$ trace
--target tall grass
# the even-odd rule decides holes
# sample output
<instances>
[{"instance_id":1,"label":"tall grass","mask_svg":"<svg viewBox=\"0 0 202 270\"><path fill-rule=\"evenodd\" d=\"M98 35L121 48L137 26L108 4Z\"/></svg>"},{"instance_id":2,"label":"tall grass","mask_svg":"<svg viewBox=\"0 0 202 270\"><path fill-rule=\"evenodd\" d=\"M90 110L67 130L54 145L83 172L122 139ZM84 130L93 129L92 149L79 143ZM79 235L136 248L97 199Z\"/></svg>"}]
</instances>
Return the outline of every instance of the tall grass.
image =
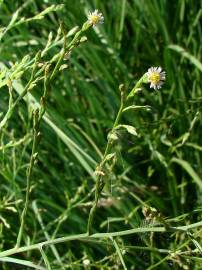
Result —
<instances>
[{"instance_id":1,"label":"tall grass","mask_svg":"<svg viewBox=\"0 0 202 270\"><path fill-rule=\"evenodd\" d=\"M199 270L202 266L201 206L202 202L201 133L201 83L202 61L201 56L202 46L201 25L202 7L200 1L143 1L139 0L101 1L80 0L70 1L23 1L0 1L0 69L0 122L0 239L0 269L190 269ZM123 112L121 123L135 127L138 137L119 129L113 151L116 156L116 162L108 174L108 179L100 196L94 218L91 234L86 233L89 213L94 201L95 183L96 176L94 171L103 158L105 148L107 144L107 136L111 130L120 105L119 85L124 83L127 94L150 66L162 66L167 74L166 84L157 93L145 85L140 93L131 99L131 105L142 106L149 105L150 110L130 110ZM79 44L74 44L71 54L65 55L64 50L85 22L88 11L96 8L102 12L106 23L82 33L87 39L83 38ZM33 113L37 114L41 112L36 130L36 119L33 127ZM37 139L37 149L33 143ZM25 200L27 193L29 198Z\"/></svg>"}]
</instances>

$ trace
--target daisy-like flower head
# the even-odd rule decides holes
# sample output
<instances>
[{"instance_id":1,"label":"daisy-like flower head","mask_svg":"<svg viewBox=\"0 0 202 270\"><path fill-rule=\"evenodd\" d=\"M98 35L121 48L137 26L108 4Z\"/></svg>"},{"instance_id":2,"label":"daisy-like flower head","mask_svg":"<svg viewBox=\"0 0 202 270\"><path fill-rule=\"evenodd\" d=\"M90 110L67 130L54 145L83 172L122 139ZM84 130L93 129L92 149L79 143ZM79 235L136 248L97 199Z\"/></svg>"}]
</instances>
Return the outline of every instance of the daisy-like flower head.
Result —
<instances>
[{"instance_id":1,"label":"daisy-like flower head","mask_svg":"<svg viewBox=\"0 0 202 270\"><path fill-rule=\"evenodd\" d=\"M99 23L103 23L104 21L104 17L102 13L98 13L100 12L96 9L95 11L91 12L89 12L87 17L88 19L88 23L94 26L98 24Z\"/></svg>"},{"instance_id":2,"label":"daisy-like flower head","mask_svg":"<svg viewBox=\"0 0 202 270\"><path fill-rule=\"evenodd\" d=\"M150 69L149 67L147 74L146 72L147 76L148 82L150 82L150 88L154 88L155 90L160 89L162 85L165 80L166 76L166 72L161 69L163 68L159 67L151 67Z\"/></svg>"}]
</instances>

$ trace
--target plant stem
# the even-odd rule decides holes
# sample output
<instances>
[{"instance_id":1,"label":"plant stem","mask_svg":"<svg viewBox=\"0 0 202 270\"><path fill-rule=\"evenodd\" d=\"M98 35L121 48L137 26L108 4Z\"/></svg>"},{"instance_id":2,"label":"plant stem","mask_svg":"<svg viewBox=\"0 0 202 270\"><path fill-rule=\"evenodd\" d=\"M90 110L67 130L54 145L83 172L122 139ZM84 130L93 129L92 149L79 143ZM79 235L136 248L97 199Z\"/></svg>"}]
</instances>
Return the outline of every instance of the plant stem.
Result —
<instances>
[{"instance_id":1,"label":"plant stem","mask_svg":"<svg viewBox=\"0 0 202 270\"><path fill-rule=\"evenodd\" d=\"M42 246L48 246L66 242L69 241L80 240L97 239L114 237L119 236L123 236L140 233L153 232L163 233L164 232L189 232L189 230L198 228L202 227L202 221L195 223L186 226L170 227L166 229L164 226L160 227L143 227L127 230L115 232L103 233L98 233L90 235L90 236L86 233L68 236L54 239L31 245L18 248L17 247L4 251L0 253L0 258L13 255L15 254L39 249Z\"/></svg>"},{"instance_id":2,"label":"plant stem","mask_svg":"<svg viewBox=\"0 0 202 270\"><path fill-rule=\"evenodd\" d=\"M87 231L88 235L92 234L92 227L96 211L98 202L103 188L104 188L104 183L102 183L102 175L97 175L96 179L95 190L95 197L94 202L89 214L87 227ZM118 125L124 108L124 93L125 92L121 91L121 102L120 107L118 112L114 123L112 128L111 133L113 133L115 129ZM99 165L98 166L99 170L102 171L105 161L107 155L108 155L111 148L112 143L112 139L109 138L107 143L103 157Z\"/></svg>"},{"instance_id":3,"label":"plant stem","mask_svg":"<svg viewBox=\"0 0 202 270\"><path fill-rule=\"evenodd\" d=\"M32 71L30 78L27 84L22 92L17 98L15 102L10 105L8 110L4 117L0 123L0 132L6 124L12 115L14 111L15 108L21 100L22 100L29 90L29 88L34 79L35 74L37 66L37 63L40 58L40 52L36 54Z\"/></svg>"},{"instance_id":4,"label":"plant stem","mask_svg":"<svg viewBox=\"0 0 202 270\"><path fill-rule=\"evenodd\" d=\"M127 100L132 97L139 91L142 84L143 82L144 84L145 78L146 75L144 74L137 82L133 88L130 92L127 97Z\"/></svg>"},{"instance_id":5,"label":"plant stem","mask_svg":"<svg viewBox=\"0 0 202 270\"><path fill-rule=\"evenodd\" d=\"M67 45L66 36L64 29L63 28L64 35L64 39L63 48L60 55L55 67L50 77L51 82L54 79L58 72L62 62L66 53L70 52L73 48L77 46L77 44L79 41L81 36L90 26L84 30L82 29L77 32L71 42Z\"/></svg>"},{"instance_id":6,"label":"plant stem","mask_svg":"<svg viewBox=\"0 0 202 270\"><path fill-rule=\"evenodd\" d=\"M16 243L16 247L19 247L21 242L24 228L25 220L29 203L29 198L31 182L31 178L33 169L34 163L36 159L36 151L37 143L38 131L35 126L33 129L33 140L32 151L31 155L30 162L27 173L26 190L25 204L23 210L20 220L21 220L20 227Z\"/></svg>"},{"instance_id":7,"label":"plant stem","mask_svg":"<svg viewBox=\"0 0 202 270\"><path fill-rule=\"evenodd\" d=\"M22 239L24 229L25 221L25 216L26 218L29 202L30 190L31 184L31 180L33 168L37 157L37 151L39 132L39 127L41 119L42 119L45 112L46 98L48 93L48 89L49 83L48 76L49 66L45 69L44 84L44 92L41 101L41 106L40 110L36 109L33 115L33 141L30 162L27 173L26 192L25 203L21 217L20 227L17 238L16 245L17 249L20 246Z\"/></svg>"}]
</instances>

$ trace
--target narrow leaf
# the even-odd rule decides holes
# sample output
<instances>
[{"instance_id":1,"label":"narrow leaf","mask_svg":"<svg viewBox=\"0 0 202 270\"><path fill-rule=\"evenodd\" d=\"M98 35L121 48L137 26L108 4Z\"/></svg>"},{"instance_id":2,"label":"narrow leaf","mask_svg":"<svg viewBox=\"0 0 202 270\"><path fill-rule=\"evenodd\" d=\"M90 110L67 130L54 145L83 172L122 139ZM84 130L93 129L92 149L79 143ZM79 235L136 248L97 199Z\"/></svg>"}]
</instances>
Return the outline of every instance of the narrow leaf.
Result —
<instances>
[{"instance_id":1,"label":"narrow leaf","mask_svg":"<svg viewBox=\"0 0 202 270\"><path fill-rule=\"evenodd\" d=\"M108 161L112 159L115 155L115 153L111 153L109 154L105 157L105 161Z\"/></svg>"},{"instance_id":2,"label":"narrow leaf","mask_svg":"<svg viewBox=\"0 0 202 270\"><path fill-rule=\"evenodd\" d=\"M127 130L127 132L135 136L139 136L138 135L135 128L133 126L127 125L119 125L115 128L118 129L123 128Z\"/></svg>"},{"instance_id":3,"label":"narrow leaf","mask_svg":"<svg viewBox=\"0 0 202 270\"><path fill-rule=\"evenodd\" d=\"M116 241L113 237L110 237L111 240L114 246L119 257L122 264L124 270L127 270L127 268L124 261L121 251Z\"/></svg>"},{"instance_id":4,"label":"narrow leaf","mask_svg":"<svg viewBox=\"0 0 202 270\"><path fill-rule=\"evenodd\" d=\"M202 72L202 64L197 58L186 51L185 50L185 49L177 45L169 45L168 48L177 52L186 58L194 65Z\"/></svg>"},{"instance_id":5,"label":"narrow leaf","mask_svg":"<svg viewBox=\"0 0 202 270\"><path fill-rule=\"evenodd\" d=\"M198 186L202 192L202 181L198 175L193 169L190 164L186 161L181 159L176 158L172 158L171 162L174 162L180 165L181 165L181 167L187 171L187 172L192 178Z\"/></svg>"},{"instance_id":6,"label":"narrow leaf","mask_svg":"<svg viewBox=\"0 0 202 270\"><path fill-rule=\"evenodd\" d=\"M47 269L41 266L39 266L29 261L25 260L18 259L10 257L2 257L4 258L0 258L0 261L5 262L17 264L26 266L27 267L33 268L37 270L45 270ZM13 268L11 267L11 269L15 269Z\"/></svg>"},{"instance_id":7,"label":"narrow leaf","mask_svg":"<svg viewBox=\"0 0 202 270\"><path fill-rule=\"evenodd\" d=\"M143 110L150 111L151 109L151 107L147 105L144 106L132 105L130 106L129 106L123 109L123 113L124 112L128 110L132 110L130 109L134 110L145 109Z\"/></svg>"}]
</instances>

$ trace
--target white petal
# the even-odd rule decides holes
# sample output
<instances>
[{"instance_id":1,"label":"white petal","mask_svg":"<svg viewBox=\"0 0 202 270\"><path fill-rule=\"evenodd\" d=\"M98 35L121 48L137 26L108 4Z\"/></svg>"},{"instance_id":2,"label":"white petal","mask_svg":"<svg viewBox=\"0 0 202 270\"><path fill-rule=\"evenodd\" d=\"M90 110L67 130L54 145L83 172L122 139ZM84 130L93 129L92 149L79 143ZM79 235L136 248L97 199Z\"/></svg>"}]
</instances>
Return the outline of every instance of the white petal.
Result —
<instances>
[{"instance_id":1,"label":"white petal","mask_svg":"<svg viewBox=\"0 0 202 270\"><path fill-rule=\"evenodd\" d=\"M158 67L157 70L160 74L162 70L162 68L160 67Z\"/></svg>"}]
</instances>

